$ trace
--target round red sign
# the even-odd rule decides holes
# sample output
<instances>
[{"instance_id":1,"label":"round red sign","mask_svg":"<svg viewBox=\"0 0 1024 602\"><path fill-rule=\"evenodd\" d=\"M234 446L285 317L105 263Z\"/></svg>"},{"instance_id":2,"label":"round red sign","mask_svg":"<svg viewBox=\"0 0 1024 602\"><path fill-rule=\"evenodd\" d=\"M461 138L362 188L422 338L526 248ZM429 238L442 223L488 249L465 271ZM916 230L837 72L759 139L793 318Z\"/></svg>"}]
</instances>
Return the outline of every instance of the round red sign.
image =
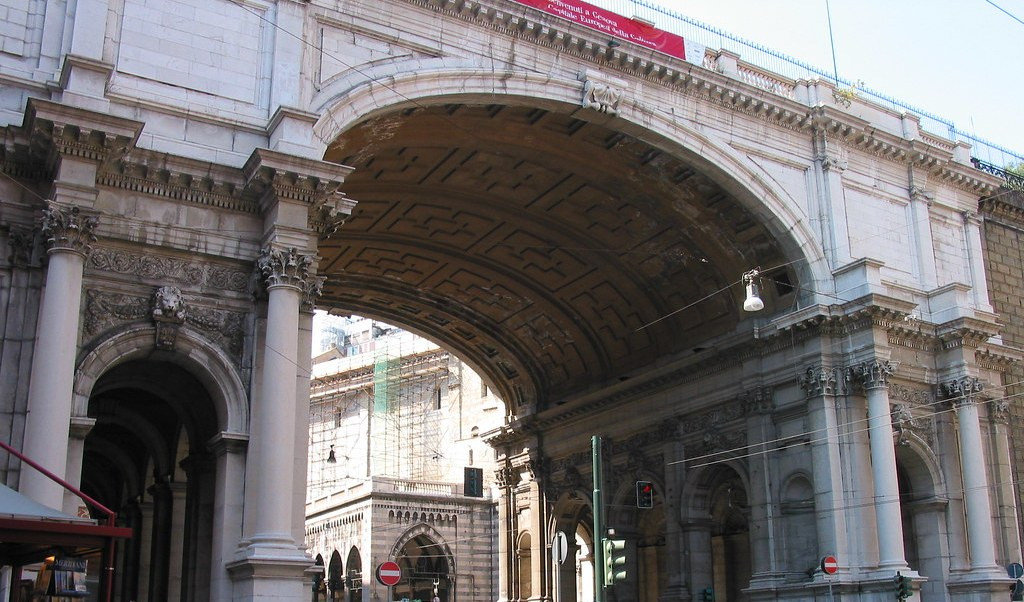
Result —
<instances>
[{"instance_id":1,"label":"round red sign","mask_svg":"<svg viewBox=\"0 0 1024 602\"><path fill-rule=\"evenodd\" d=\"M838 562L836 558L832 556L827 556L822 559L821 564L821 568L823 572L830 575L836 573L838 569Z\"/></svg>"},{"instance_id":2,"label":"round red sign","mask_svg":"<svg viewBox=\"0 0 1024 602\"><path fill-rule=\"evenodd\" d=\"M400 567L397 563L390 561L386 561L378 566L376 572L376 577L379 583L389 587L397 584L401 578L401 571Z\"/></svg>"}]
</instances>

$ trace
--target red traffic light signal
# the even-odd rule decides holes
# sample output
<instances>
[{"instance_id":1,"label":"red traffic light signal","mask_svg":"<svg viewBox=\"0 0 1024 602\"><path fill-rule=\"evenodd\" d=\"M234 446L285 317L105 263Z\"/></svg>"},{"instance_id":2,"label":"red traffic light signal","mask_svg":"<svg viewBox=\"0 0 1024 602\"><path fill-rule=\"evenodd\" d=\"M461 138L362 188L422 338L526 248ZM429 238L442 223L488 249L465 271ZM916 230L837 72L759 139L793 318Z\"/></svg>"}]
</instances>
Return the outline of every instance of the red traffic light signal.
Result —
<instances>
[{"instance_id":1,"label":"red traffic light signal","mask_svg":"<svg viewBox=\"0 0 1024 602\"><path fill-rule=\"evenodd\" d=\"M648 509L653 507L653 499L654 491L653 484L649 481L636 481L636 504L638 508Z\"/></svg>"}]
</instances>

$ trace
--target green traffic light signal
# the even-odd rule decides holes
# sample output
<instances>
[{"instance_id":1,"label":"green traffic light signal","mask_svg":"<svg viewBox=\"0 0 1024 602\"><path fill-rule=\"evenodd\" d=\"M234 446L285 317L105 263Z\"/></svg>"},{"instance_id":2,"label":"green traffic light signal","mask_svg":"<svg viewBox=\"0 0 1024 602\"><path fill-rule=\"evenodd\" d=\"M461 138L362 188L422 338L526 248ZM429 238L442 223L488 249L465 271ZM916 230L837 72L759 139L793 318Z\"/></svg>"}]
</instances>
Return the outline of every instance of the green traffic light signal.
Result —
<instances>
[{"instance_id":1,"label":"green traffic light signal","mask_svg":"<svg viewBox=\"0 0 1024 602\"><path fill-rule=\"evenodd\" d=\"M897 588L897 598L900 600L905 600L913 595L912 590L912 580L908 577L902 576L898 571L894 580Z\"/></svg>"},{"instance_id":2,"label":"green traffic light signal","mask_svg":"<svg viewBox=\"0 0 1024 602\"><path fill-rule=\"evenodd\" d=\"M626 562L625 540L604 538L603 542L604 550L604 569L605 577L604 584L607 586L626 579L627 573L625 566Z\"/></svg>"},{"instance_id":3,"label":"green traffic light signal","mask_svg":"<svg viewBox=\"0 0 1024 602\"><path fill-rule=\"evenodd\" d=\"M701 598L702 602L714 602L714 591L712 587L705 587L701 593Z\"/></svg>"}]
</instances>

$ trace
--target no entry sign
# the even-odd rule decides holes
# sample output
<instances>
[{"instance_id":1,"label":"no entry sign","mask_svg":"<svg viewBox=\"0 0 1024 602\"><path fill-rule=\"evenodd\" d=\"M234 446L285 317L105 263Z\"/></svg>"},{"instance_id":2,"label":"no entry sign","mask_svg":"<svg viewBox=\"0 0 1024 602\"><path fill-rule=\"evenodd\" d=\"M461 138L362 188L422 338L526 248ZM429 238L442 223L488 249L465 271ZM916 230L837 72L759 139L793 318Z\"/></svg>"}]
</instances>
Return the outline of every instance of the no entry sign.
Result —
<instances>
[{"instance_id":1,"label":"no entry sign","mask_svg":"<svg viewBox=\"0 0 1024 602\"><path fill-rule=\"evenodd\" d=\"M398 564L394 562L388 561L378 565L376 572L376 577L379 583L389 587L397 584L401 578L401 570Z\"/></svg>"},{"instance_id":2,"label":"no entry sign","mask_svg":"<svg viewBox=\"0 0 1024 602\"><path fill-rule=\"evenodd\" d=\"M838 563L837 559L833 556L827 556L822 559L821 564L821 568L824 573L831 575L836 573L838 569Z\"/></svg>"}]
</instances>

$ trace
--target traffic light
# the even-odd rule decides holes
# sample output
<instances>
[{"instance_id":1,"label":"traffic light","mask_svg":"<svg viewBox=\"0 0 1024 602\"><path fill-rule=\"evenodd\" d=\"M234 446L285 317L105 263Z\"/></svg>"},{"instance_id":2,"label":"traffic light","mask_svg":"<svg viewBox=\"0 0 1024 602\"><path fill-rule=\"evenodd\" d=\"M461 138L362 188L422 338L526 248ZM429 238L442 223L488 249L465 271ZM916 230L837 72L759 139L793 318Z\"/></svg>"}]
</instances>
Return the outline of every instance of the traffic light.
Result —
<instances>
[{"instance_id":1,"label":"traffic light","mask_svg":"<svg viewBox=\"0 0 1024 602\"><path fill-rule=\"evenodd\" d=\"M653 507L653 494L654 492L652 483L649 481L636 481L636 503L638 508L648 509Z\"/></svg>"},{"instance_id":2,"label":"traffic light","mask_svg":"<svg viewBox=\"0 0 1024 602\"><path fill-rule=\"evenodd\" d=\"M901 575L898 571L894 580L897 588L897 598L900 600L905 600L911 596L912 596L912 582L910 578Z\"/></svg>"},{"instance_id":3,"label":"traffic light","mask_svg":"<svg viewBox=\"0 0 1024 602\"><path fill-rule=\"evenodd\" d=\"M714 591L712 587L705 587L701 593L701 602L714 602Z\"/></svg>"},{"instance_id":4,"label":"traffic light","mask_svg":"<svg viewBox=\"0 0 1024 602\"><path fill-rule=\"evenodd\" d=\"M603 540L604 552L604 568L605 576L604 585L608 586L613 584L617 581L626 580L627 574L625 566L626 562L625 540L619 539L610 539L606 538Z\"/></svg>"}]
</instances>

